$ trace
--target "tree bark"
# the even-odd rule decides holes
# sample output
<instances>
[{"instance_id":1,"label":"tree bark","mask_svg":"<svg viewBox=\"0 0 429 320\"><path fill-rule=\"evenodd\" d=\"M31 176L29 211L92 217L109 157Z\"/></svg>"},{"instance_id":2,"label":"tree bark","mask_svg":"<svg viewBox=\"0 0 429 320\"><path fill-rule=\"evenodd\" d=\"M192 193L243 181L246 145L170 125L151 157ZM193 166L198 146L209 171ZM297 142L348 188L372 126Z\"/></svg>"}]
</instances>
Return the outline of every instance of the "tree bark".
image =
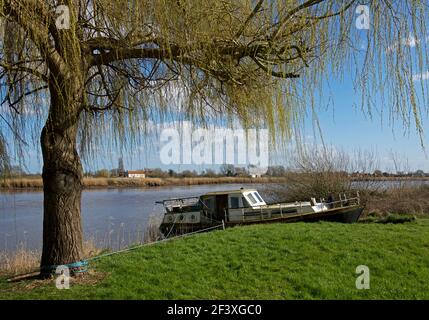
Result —
<instances>
[{"instance_id":1,"label":"tree bark","mask_svg":"<svg viewBox=\"0 0 429 320\"><path fill-rule=\"evenodd\" d=\"M82 260L82 239L83 241L81 218L81 199L83 170L76 146L76 139L78 127L79 110L81 101L79 89L61 87L58 91L58 83L50 86L51 102L49 115L41 135L41 144L44 164L43 169L44 201L43 242L41 265L42 275L46 274L49 267L73 263ZM76 81L69 80L73 85Z\"/></svg>"}]
</instances>

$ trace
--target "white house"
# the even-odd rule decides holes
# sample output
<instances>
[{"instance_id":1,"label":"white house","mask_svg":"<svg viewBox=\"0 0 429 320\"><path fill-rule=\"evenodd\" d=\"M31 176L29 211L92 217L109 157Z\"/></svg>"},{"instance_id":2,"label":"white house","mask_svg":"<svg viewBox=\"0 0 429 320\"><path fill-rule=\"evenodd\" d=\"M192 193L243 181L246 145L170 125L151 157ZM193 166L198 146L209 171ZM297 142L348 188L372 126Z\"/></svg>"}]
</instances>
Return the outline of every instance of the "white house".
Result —
<instances>
[{"instance_id":1,"label":"white house","mask_svg":"<svg viewBox=\"0 0 429 320\"><path fill-rule=\"evenodd\" d=\"M144 171L138 170L140 171L127 171L126 173L126 177L133 178L145 178L145 171Z\"/></svg>"}]
</instances>

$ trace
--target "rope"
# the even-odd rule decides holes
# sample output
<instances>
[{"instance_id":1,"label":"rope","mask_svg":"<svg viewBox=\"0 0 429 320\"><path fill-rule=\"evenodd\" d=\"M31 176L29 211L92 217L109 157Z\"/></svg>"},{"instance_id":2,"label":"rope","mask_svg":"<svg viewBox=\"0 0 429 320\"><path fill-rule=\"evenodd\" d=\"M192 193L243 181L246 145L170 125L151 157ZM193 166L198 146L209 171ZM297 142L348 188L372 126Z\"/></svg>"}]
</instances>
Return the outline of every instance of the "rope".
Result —
<instances>
[{"instance_id":1,"label":"rope","mask_svg":"<svg viewBox=\"0 0 429 320\"><path fill-rule=\"evenodd\" d=\"M88 260L81 260L76 262L68 264L63 264L73 273L82 273L87 271L88 264ZM41 266L40 270L42 274L48 274L55 273L58 266L61 266L59 265L49 265L47 266Z\"/></svg>"},{"instance_id":2,"label":"rope","mask_svg":"<svg viewBox=\"0 0 429 320\"><path fill-rule=\"evenodd\" d=\"M105 257L111 256L117 254L124 253L140 248L168 241L186 237L195 234L215 229L222 228L224 229L224 223L219 225L215 226L188 233L185 234L163 239L158 241L147 243L142 244L137 246L124 249L113 252L108 253L93 257L83 260L68 264L64 265L70 268L72 272L77 273L81 273L87 271L88 263L95 260ZM34 273L40 271L45 274L50 271L51 272L55 270L59 266L55 265L50 266L44 266L30 273ZM8 279L8 281L13 281L13 279L31 274L26 272L26 274L15 276L12 278Z\"/></svg>"},{"instance_id":3,"label":"rope","mask_svg":"<svg viewBox=\"0 0 429 320\"><path fill-rule=\"evenodd\" d=\"M209 217L206 215L204 215L204 217L212 222L216 222L221 223L222 221L221 220L213 219Z\"/></svg>"},{"instance_id":4,"label":"rope","mask_svg":"<svg viewBox=\"0 0 429 320\"><path fill-rule=\"evenodd\" d=\"M56 273L57 267L61 266L65 266L70 269L69 270L71 274L75 274L82 273L86 272L88 267L88 260L81 260L79 261L67 264L59 265L55 265L41 266L40 268L34 269L31 271L24 274L16 275L12 277L7 279L8 282L13 282L20 279L30 276L35 276L37 272L37 274L47 275L51 275Z\"/></svg>"},{"instance_id":5,"label":"rope","mask_svg":"<svg viewBox=\"0 0 429 320\"><path fill-rule=\"evenodd\" d=\"M195 234L215 229L220 228L224 228L223 224L215 226L188 233L181 235L175 236L170 238L166 238L158 241L147 243L117 251L104 254L95 257L89 258L85 261L91 261L96 260L101 258L131 251L140 248L157 244L180 238L182 238Z\"/></svg>"},{"instance_id":6,"label":"rope","mask_svg":"<svg viewBox=\"0 0 429 320\"><path fill-rule=\"evenodd\" d=\"M167 238L168 238L172 231L174 227L178 217L178 215L176 215L175 219L172 224L172 226L166 237Z\"/></svg>"}]
</instances>

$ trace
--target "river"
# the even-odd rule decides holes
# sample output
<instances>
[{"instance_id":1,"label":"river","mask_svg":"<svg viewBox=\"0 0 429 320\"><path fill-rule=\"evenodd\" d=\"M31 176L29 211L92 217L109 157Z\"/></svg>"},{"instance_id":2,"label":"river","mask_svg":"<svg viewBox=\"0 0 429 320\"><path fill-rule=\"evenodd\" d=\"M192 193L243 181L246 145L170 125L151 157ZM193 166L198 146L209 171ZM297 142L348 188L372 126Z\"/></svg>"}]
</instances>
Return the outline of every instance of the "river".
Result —
<instances>
[{"instance_id":1,"label":"river","mask_svg":"<svg viewBox=\"0 0 429 320\"><path fill-rule=\"evenodd\" d=\"M220 184L218 185L202 185L165 187L145 189L132 189L128 188L116 189L106 189L84 190L82 197L82 219L85 238L94 241L97 246L117 249L143 240L145 230L151 216L160 216L163 211L162 205L155 205L155 201L172 198L201 195L207 192L238 189L247 185L235 184ZM6 192L0 193L0 251L14 251L19 247L32 250L40 250L42 245L43 205L43 192ZM247 187L260 189L264 186L254 184Z\"/></svg>"}]
</instances>

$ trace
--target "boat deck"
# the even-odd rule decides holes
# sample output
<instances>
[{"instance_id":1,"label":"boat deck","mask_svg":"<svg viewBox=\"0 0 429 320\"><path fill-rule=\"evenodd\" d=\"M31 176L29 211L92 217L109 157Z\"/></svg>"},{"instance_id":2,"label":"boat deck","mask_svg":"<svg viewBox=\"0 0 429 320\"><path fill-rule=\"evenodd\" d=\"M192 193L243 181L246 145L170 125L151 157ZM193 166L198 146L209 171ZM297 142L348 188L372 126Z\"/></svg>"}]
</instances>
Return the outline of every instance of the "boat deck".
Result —
<instances>
[{"instance_id":1,"label":"boat deck","mask_svg":"<svg viewBox=\"0 0 429 320\"><path fill-rule=\"evenodd\" d=\"M335 208L318 212L299 213L283 214L275 214L278 216L265 217L259 214L257 215L261 217L258 219L248 219L241 221L229 221L225 222L225 225L230 226L248 224L253 224L274 223L278 222L280 223L285 222L308 221L318 221L322 218L328 221L331 216L332 221L336 221L335 217L340 214L343 215L348 215L354 212L358 215L358 219L363 210L363 207L356 205L351 205L353 206Z\"/></svg>"}]
</instances>

